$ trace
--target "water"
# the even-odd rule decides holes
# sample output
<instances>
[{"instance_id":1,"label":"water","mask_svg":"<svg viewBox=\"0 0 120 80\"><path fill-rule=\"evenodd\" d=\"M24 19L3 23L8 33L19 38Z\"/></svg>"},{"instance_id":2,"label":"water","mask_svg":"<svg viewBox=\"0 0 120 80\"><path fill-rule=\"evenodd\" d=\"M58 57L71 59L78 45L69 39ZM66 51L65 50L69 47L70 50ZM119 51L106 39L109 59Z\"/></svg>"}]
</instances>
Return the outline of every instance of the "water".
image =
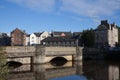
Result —
<instances>
[{"instance_id":1,"label":"water","mask_svg":"<svg viewBox=\"0 0 120 80\"><path fill-rule=\"evenodd\" d=\"M29 64L25 64L21 66L14 68L11 67L9 70L8 80L120 80L120 74L119 76L120 72L119 71L120 63L115 61L111 62L113 61L95 61L87 60L89 61L85 61L79 62L81 61L72 62L74 61L69 61L64 64L61 66L57 66L50 64L52 63L40 64L35 64L37 65Z\"/></svg>"}]
</instances>

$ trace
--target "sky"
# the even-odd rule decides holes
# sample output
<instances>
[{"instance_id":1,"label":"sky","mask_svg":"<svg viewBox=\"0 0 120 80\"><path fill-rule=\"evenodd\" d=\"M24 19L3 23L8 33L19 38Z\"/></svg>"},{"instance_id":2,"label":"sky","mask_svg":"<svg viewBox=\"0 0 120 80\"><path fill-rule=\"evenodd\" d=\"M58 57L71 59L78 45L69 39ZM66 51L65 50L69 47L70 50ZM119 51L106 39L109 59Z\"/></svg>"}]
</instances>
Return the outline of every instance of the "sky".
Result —
<instances>
[{"instance_id":1,"label":"sky","mask_svg":"<svg viewBox=\"0 0 120 80\"><path fill-rule=\"evenodd\" d=\"M54 31L67 31L76 32L80 32L84 30L92 28L95 29L99 25L101 20L108 20L109 23L113 23L114 21L119 27L120 25L120 0L0 0L0 32L4 32L9 33L16 28L18 28L22 30L24 30L28 33L38 32L47 31L49 32Z\"/></svg>"}]
</instances>

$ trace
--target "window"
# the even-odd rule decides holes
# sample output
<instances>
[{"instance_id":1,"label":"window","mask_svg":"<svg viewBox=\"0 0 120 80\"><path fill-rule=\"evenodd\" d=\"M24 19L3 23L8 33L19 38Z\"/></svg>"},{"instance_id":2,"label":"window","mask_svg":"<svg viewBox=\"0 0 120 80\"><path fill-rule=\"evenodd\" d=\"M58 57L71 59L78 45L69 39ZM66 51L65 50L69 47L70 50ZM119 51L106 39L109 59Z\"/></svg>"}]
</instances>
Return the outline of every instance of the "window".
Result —
<instances>
[{"instance_id":1,"label":"window","mask_svg":"<svg viewBox=\"0 0 120 80\"><path fill-rule=\"evenodd\" d=\"M43 46L44 45L47 43L43 42Z\"/></svg>"}]
</instances>

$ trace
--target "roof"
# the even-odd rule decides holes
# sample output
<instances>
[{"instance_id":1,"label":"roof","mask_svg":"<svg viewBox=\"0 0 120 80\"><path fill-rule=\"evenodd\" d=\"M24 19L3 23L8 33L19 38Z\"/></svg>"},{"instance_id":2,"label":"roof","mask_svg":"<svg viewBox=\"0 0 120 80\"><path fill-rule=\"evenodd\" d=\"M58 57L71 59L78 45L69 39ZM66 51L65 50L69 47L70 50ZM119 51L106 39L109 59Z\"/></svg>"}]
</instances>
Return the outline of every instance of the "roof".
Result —
<instances>
[{"instance_id":1,"label":"roof","mask_svg":"<svg viewBox=\"0 0 120 80\"><path fill-rule=\"evenodd\" d=\"M30 34L26 34L26 37L30 37Z\"/></svg>"},{"instance_id":2,"label":"roof","mask_svg":"<svg viewBox=\"0 0 120 80\"><path fill-rule=\"evenodd\" d=\"M97 30L105 30L109 29L109 24L107 20L102 20L101 23L97 28Z\"/></svg>"},{"instance_id":3,"label":"roof","mask_svg":"<svg viewBox=\"0 0 120 80\"><path fill-rule=\"evenodd\" d=\"M100 25L98 26L96 30L105 30L112 29L114 28L112 27L117 28L115 23L111 24L109 24L107 20L102 20Z\"/></svg>"},{"instance_id":4,"label":"roof","mask_svg":"<svg viewBox=\"0 0 120 80\"><path fill-rule=\"evenodd\" d=\"M0 38L7 37L8 37L7 33L0 33Z\"/></svg>"},{"instance_id":5,"label":"roof","mask_svg":"<svg viewBox=\"0 0 120 80\"><path fill-rule=\"evenodd\" d=\"M48 37L43 40L41 41L44 42L65 42L70 41L74 41L75 39L71 37Z\"/></svg>"},{"instance_id":6,"label":"roof","mask_svg":"<svg viewBox=\"0 0 120 80\"><path fill-rule=\"evenodd\" d=\"M52 32L52 35L55 36L72 36L72 33L70 32L63 32L56 31Z\"/></svg>"},{"instance_id":7,"label":"roof","mask_svg":"<svg viewBox=\"0 0 120 80\"><path fill-rule=\"evenodd\" d=\"M39 36L41 35L45 32L35 32L37 33L32 33L35 34L37 37L41 37Z\"/></svg>"},{"instance_id":8,"label":"roof","mask_svg":"<svg viewBox=\"0 0 120 80\"><path fill-rule=\"evenodd\" d=\"M21 30L17 28L15 29L10 33L12 33L18 30L19 31L25 34L25 33L26 32Z\"/></svg>"},{"instance_id":9,"label":"roof","mask_svg":"<svg viewBox=\"0 0 120 80\"><path fill-rule=\"evenodd\" d=\"M35 34L38 38L40 35L40 33L32 33Z\"/></svg>"},{"instance_id":10,"label":"roof","mask_svg":"<svg viewBox=\"0 0 120 80\"><path fill-rule=\"evenodd\" d=\"M101 25L100 24L97 28L97 30L108 30L109 28L109 26Z\"/></svg>"},{"instance_id":11,"label":"roof","mask_svg":"<svg viewBox=\"0 0 120 80\"><path fill-rule=\"evenodd\" d=\"M74 31L73 36L77 36L83 34L80 32L75 32Z\"/></svg>"}]
</instances>

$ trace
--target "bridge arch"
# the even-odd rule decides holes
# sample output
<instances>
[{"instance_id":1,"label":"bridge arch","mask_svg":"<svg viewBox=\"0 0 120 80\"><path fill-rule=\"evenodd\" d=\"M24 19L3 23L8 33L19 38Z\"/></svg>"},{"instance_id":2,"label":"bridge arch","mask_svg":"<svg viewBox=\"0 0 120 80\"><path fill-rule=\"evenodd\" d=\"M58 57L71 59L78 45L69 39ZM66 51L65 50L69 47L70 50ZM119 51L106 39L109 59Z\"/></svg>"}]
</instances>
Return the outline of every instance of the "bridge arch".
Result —
<instances>
[{"instance_id":1,"label":"bridge arch","mask_svg":"<svg viewBox=\"0 0 120 80\"><path fill-rule=\"evenodd\" d=\"M46 56L45 61L46 62L50 62L54 60L60 60L71 61L73 57L72 55L68 55L64 56Z\"/></svg>"},{"instance_id":2,"label":"bridge arch","mask_svg":"<svg viewBox=\"0 0 120 80\"><path fill-rule=\"evenodd\" d=\"M56 66L62 66L69 61L65 58L63 57L56 57L54 58L50 61L51 65Z\"/></svg>"},{"instance_id":3,"label":"bridge arch","mask_svg":"<svg viewBox=\"0 0 120 80\"><path fill-rule=\"evenodd\" d=\"M57 56L59 57L55 57L49 62L56 61L69 61L65 58L60 56L61 57Z\"/></svg>"}]
</instances>

